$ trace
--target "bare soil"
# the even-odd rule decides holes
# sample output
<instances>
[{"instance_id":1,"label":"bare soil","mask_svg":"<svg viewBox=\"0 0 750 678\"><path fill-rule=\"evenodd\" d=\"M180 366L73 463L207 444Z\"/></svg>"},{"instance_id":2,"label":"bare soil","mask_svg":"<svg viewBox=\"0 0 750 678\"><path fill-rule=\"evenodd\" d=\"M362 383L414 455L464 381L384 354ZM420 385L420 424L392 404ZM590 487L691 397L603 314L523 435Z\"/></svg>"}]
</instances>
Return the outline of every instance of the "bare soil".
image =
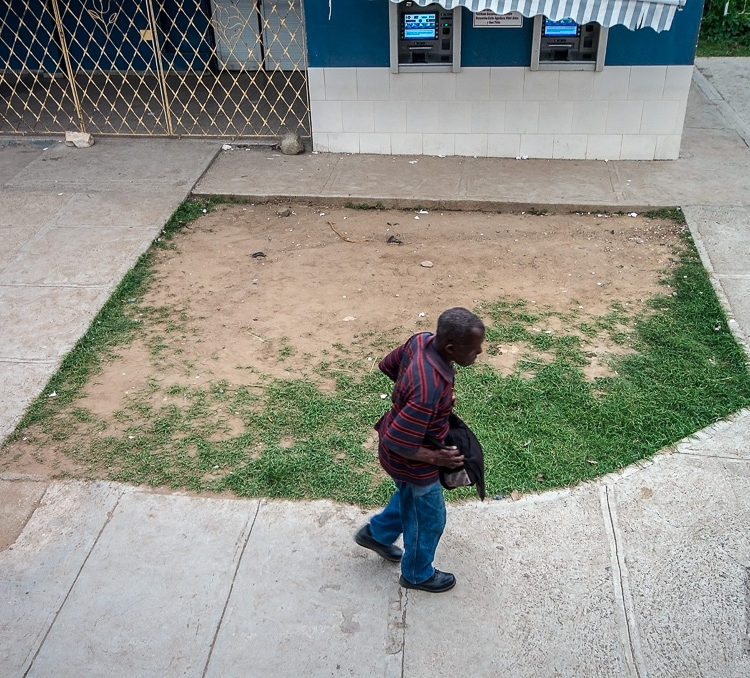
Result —
<instances>
[{"instance_id":1,"label":"bare soil","mask_svg":"<svg viewBox=\"0 0 750 678\"><path fill-rule=\"evenodd\" d=\"M145 298L136 300L145 332L91 380L78 404L105 420L112 431L118 427L116 414L129 394L155 384L154 397L161 399L168 386L213 383L260 384L265 377L313 376L319 362L343 355L371 369L383 354L416 331L433 330L440 311L453 306L474 307L497 299L524 300L531 306L565 312L575 309L583 316L602 316L616 301L634 310L650 297L666 291L660 280L673 264L681 227L673 221L609 214L551 214L365 210L270 204L250 205L220 205L175 236L175 249L158 251L154 283ZM0 459L0 469L48 475L79 472L77 465L35 431L5 448ZM626 350L599 336L586 346L592 363L585 370L591 378L607 373L606 355ZM526 348L510 344L479 358L508 374ZM552 315L538 331L560 330L560 319ZM235 434L241 432L242 422L234 422Z\"/></svg>"}]
</instances>

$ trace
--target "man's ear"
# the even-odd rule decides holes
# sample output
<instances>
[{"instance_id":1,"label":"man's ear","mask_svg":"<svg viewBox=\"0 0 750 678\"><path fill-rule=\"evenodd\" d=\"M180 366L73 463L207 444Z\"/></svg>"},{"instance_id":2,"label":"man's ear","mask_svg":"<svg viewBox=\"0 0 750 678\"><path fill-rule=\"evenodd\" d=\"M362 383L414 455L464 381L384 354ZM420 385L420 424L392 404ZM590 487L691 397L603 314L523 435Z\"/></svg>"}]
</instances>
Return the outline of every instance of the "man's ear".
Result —
<instances>
[{"instance_id":1,"label":"man's ear","mask_svg":"<svg viewBox=\"0 0 750 678\"><path fill-rule=\"evenodd\" d=\"M452 341L448 341L443 347L443 351L445 355L452 359L452 358L454 354L454 344Z\"/></svg>"}]
</instances>

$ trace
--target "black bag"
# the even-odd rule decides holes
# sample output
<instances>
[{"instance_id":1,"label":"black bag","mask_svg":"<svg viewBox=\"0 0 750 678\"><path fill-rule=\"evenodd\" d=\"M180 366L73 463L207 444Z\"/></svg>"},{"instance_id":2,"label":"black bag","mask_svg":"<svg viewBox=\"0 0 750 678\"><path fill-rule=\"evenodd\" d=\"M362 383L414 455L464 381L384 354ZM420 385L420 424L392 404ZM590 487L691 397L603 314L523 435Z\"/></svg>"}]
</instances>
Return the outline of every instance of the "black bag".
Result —
<instances>
[{"instance_id":1,"label":"black bag","mask_svg":"<svg viewBox=\"0 0 750 678\"><path fill-rule=\"evenodd\" d=\"M443 443L439 443L433 437L428 437L427 442L435 447L442 448L453 446L457 447L464 457L464 464L460 467L453 469L439 467L439 477L442 486L449 490L469 486L476 486L477 493L481 500L485 500L484 463L484 457L481 445L472 430L457 415L450 413L449 422L450 429Z\"/></svg>"}]
</instances>

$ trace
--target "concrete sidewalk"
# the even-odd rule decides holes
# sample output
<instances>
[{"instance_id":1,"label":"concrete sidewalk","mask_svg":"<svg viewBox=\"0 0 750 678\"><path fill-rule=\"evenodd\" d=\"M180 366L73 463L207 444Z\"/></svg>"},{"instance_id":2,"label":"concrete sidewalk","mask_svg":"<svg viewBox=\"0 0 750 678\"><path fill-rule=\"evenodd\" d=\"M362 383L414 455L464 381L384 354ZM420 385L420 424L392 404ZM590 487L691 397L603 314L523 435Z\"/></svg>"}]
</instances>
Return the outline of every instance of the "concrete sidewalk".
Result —
<instances>
[{"instance_id":1,"label":"concrete sidewalk","mask_svg":"<svg viewBox=\"0 0 750 678\"><path fill-rule=\"evenodd\" d=\"M460 579L455 590L437 596L398 588L398 569L355 545L351 535L367 516L361 509L325 502L301 503L221 499L159 494L123 485L0 476L0 525L16 539L0 553L0 676L435 676L750 677L750 411L698 433L666 454L594 483L519 500L450 506L448 527L435 561ZM750 102L733 94L750 71L750 60L700 62L688 109L681 159L673 162L581 162L307 155L291 158L260 150L220 151L220 142L102 139L86 152L28 140L0 144L0 196L6 208L0 218L0 438L9 432L117 284L188 192L269 197L493 208L561 204L581 208L640 209L646 206L680 205L740 340L750 337L750 154L744 136L750 124Z\"/></svg>"}]
</instances>

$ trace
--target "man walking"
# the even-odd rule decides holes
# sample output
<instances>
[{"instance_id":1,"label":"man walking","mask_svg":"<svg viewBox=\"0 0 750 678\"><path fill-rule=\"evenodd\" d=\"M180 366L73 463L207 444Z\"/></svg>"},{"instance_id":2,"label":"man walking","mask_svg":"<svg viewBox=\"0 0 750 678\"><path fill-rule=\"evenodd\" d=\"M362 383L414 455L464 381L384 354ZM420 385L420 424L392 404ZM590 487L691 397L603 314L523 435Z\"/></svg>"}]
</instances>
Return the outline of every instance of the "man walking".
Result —
<instances>
[{"instance_id":1,"label":"man walking","mask_svg":"<svg viewBox=\"0 0 750 678\"><path fill-rule=\"evenodd\" d=\"M391 409L374 425L379 435L379 461L396 485L396 490L385 509L357 532L354 541L393 562L401 562L400 586L432 592L449 591L456 583L454 575L433 568L435 552L446 522L446 513L438 467L457 468L463 463L463 457L455 447L437 449L425 445L426 437L444 442L449 429L448 419L454 405L453 387L454 375L453 363L463 366L472 365L482 351L485 329L481 319L463 307L443 311L438 320L436 333L418 333L387 355L380 363L379 368L394 381ZM403 532L404 551L393 544Z\"/></svg>"}]
</instances>

